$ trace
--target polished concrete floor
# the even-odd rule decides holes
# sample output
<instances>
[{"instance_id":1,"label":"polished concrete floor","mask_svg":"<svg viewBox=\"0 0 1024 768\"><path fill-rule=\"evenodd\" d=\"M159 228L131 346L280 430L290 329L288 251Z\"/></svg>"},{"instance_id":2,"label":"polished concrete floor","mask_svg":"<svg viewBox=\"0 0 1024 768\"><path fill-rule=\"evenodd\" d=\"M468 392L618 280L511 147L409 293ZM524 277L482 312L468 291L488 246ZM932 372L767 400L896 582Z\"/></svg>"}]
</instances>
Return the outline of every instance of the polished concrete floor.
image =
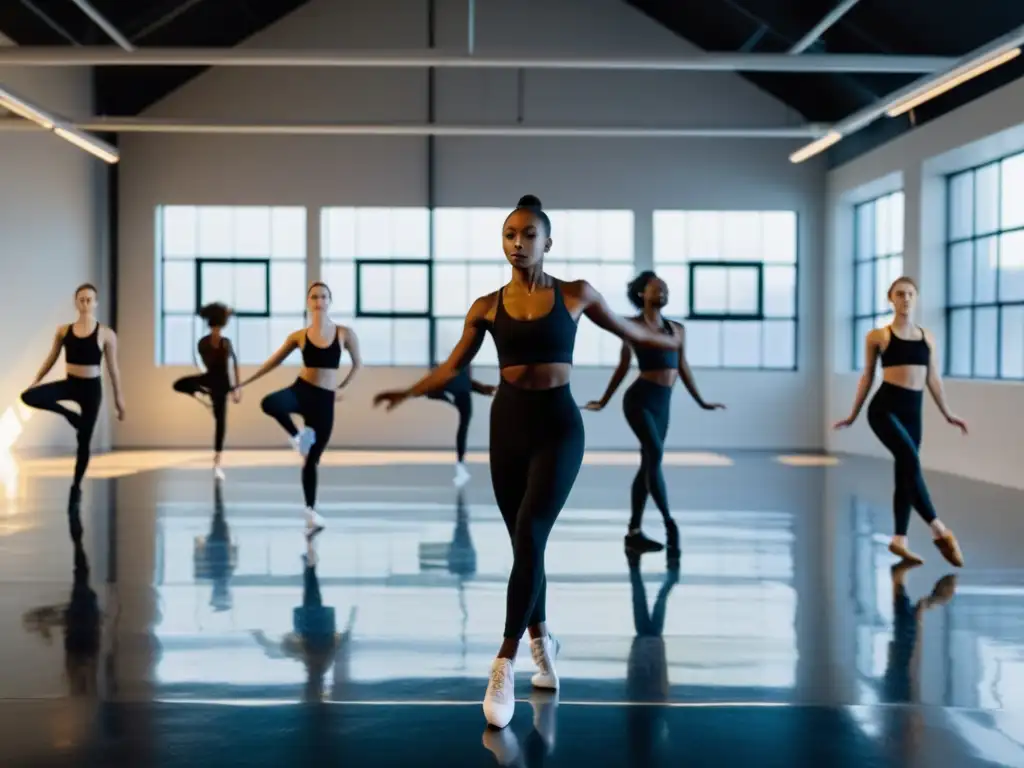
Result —
<instances>
[{"instance_id":1,"label":"polished concrete floor","mask_svg":"<svg viewBox=\"0 0 1024 768\"><path fill-rule=\"evenodd\" d=\"M919 568L901 572L887 552L891 465L866 459L738 454L671 454L665 470L684 545L680 569L670 571L660 553L629 560L621 547L635 462L633 454L590 454L547 548L549 623L562 642L558 697L530 693L531 662L526 647L517 667L518 712L506 732L485 729L480 702L501 629L511 550L491 493L484 456L473 455L471 483L457 491L445 453L331 453L321 471L321 511L329 523L314 552L306 551L296 456L283 452L230 453L225 484L214 483L202 452L139 452L96 457L77 520L68 521L68 459L34 459L0 471L0 719L0 766L410 765L625 766L1024 766L1024 494L943 475L928 477L942 516L960 538L968 565L953 576L916 520L911 541L929 560ZM654 539L664 534L652 504L644 526Z\"/></svg>"}]
</instances>

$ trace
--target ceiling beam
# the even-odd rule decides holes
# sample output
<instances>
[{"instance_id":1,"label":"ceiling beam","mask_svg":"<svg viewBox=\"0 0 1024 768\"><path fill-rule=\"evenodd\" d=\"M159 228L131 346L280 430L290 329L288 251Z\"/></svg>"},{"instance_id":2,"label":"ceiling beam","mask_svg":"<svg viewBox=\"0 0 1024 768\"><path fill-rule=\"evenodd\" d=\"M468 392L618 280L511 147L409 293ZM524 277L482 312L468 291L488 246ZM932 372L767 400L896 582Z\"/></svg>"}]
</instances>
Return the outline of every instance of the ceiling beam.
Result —
<instances>
[{"instance_id":1,"label":"ceiling beam","mask_svg":"<svg viewBox=\"0 0 1024 768\"><path fill-rule=\"evenodd\" d=\"M843 0L816 24L812 29L793 45L789 52L791 54L800 54L808 48L845 15L860 0Z\"/></svg>"},{"instance_id":2,"label":"ceiling beam","mask_svg":"<svg viewBox=\"0 0 1024 768\"><path fill-rule=\"evenodd\" d=\"M96 9L91 4L88 0L72 0L72 2L115 42L125 51L130 52L134 51L135 49L125 36Z\"/></svg>"}]
</instances>

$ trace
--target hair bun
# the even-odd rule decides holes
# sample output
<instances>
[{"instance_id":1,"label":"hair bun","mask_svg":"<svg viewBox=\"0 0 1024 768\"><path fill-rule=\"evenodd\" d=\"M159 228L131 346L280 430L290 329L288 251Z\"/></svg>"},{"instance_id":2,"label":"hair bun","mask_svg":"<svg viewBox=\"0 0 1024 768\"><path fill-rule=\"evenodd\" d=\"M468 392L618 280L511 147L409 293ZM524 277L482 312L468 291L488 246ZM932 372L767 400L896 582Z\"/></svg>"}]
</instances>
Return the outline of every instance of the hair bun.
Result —
<instances>
[{"instance_id":1,"label":"hair bun","mask_svg":"<svg viewBox=\"0 0 1024 768\"><path fill-rule=\"evenodd\" d=\"M541 201L537 196L528 194L521 197L517 204L517 208L535 209L539 210L542 209L542 205Z\"/></svg>"}]
</instances>

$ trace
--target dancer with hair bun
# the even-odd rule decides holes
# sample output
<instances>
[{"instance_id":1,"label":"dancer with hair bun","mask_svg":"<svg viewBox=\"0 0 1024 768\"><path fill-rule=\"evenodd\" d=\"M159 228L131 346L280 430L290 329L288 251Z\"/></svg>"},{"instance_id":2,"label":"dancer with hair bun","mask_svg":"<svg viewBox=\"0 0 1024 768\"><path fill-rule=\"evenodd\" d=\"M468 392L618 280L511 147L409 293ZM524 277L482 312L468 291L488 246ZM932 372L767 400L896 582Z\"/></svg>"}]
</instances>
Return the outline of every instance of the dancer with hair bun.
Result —
<instances>
[{"instance_id":1,"label":"dancer with hair bun","mask_svg":"<svg viewBox=\"0 0 1024 768\"><path fill-rule=\"evenodd\" d=\"M503 640L492 665L483 707L486 719L492 725L503 729L511 720L515 704L513 666L523 634L529 632L532 657L539 670L531 679L535 687L554 689L560 684L554 666L558 645L546 630L544 553L551 530L571 490L582 463L584 448L583 422L569 386L578 320L584 315L601 328L635 344L675 350L680 342L678 333L665 334L625 320L613 313L599 292L583 279L565 283L544 272L544 258L553 245L551 222L536 196L524 196L505 220L501 232L506 259L512 267L511 281L502 288L477 299L468 311L462 336L447 360L406 390L380 392L373 401L392 409L409 399L440 390L473 360L489 330L498 353L500 380L490 413L490 468L495 497L512 541L513 563L507 590Z\"/></svg>"},{"instance_id":2,"label":"dancer with hair bun","mask_svg":"<svg viewBox=\"0 0 1024 768\"><path fill-rule=\"evenodd\" d=\"M931 529L934 544L945 559L956 567L964 566L963 556L954 534L939 520L923 476L919 452L922 438L923 390L927 387L946 421L966 435L968 431L966 422L951 412L945 399L937 346L931 332L912 323L913 310L918 294L916 283L909 277L901 276L889 287L888 296L894 311L893 322L884 328L870 330L865 339L865 367L860 379L851 414L833 425L836 430L852 426L859 414L875 379L877 363L881 363L883 381L868 406L868 422L872 431L895 458L895 488L893 496L894 534L888 550L903 560L918 564L923 563L923 558L909 549L907 539L911 506Z\"/></svg>"},{"instance_id":3,"label":"dancer with hair bun","mask_svg":"<svg viewBox=\"0 0 1024 768\"><path fill-rule=\"evenodd\" d=\"M696 403L704 410L725 409L721 403L705 403L698 390L684 353L684 330L682 326L662 317L662 308L668 304L667 284L652 271L644 271L628 284L627 293L630 302L642 312L630 321L653 332L676 336L680 342L675 349L659 349L633 345L626 341L622 345L619 363L601 399L587 403L586 410L599 411L605 407L622 382L630 366L631 356L635 354L640 372L638 377L626 391L623 401L623 410L630 427L641 443L641 463L631 488L631 516L625 542L626 549L639 553L662 550L663 545L646 537L642 531L641 522L647 497L652 497L662 516L666 530L667 552L670 567L679 565L680 549L678 528L670 513L662 465L664 446L669 424L672 388L679 378Z\"/></svg>"},{"instance_id":4,"label":"dancer with hair bun","mask_svg":"<svg viewBox=\"0 0 1024 768\"><path fill-rule=\"evenodd\" d=\"M335 402L362 366L357 336L352 329L333 322L328 313L332 297L329 287L324 282L314 282L307 291L308 326L290 334L282 345L253 375L238 386L244 387L280 366L295 349L301 350L302 366L294 383L263 398L261 405L263 412L277 421L289 436L291 444L303 456L302 483L305 505L306 536L311 539L323 530L325 523L316 510L319 463L333 430ZM342 350L348 351L351 359L350 371L339 381ZM292 418L293 413L301 416L305 425L300 432Z\"/></svg>"},{"instance_id":5,"label":"dancer with hair bun","mask_svg":"<svg viewBox=\"0 0 1024 768\"><path fill-rule=\"evenodd\" d=\"M197 345L197 352L206 370L202 374L183 377L174 382L173 389L177 392L195 397L200 393L208 397L215 422L214 443L214 474L216 479L225 480L221 464L226 431L227 401L229 393L236 404L241 401L241 392L234 387L239 381L238 360L230 340L222 333L234 311L222 303L217 302L202 307L198 315L207 322L210 333L200 339Z\"/></svg>"}]
</instances>

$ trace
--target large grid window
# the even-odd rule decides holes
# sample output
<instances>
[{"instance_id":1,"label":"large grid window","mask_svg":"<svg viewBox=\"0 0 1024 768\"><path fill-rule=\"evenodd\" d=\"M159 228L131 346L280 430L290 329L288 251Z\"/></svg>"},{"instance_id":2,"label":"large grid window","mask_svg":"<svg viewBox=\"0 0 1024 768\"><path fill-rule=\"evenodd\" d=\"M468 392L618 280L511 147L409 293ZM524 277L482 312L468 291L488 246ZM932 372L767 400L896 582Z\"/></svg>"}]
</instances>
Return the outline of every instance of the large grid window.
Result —
<instances>
[{"instance_id":1,"label":"large grid window","mask_svg":"<svg viewBox=\"0 0 1024 768\"><path fill-rule=\"evenodd\" d=\"M304 324L306 277L306 211L300 207L160 206L157 211L158 288L159 319L157 353L159 365L188 365L194 363L196 342L208 331L197 313L203 305L221 300L236 311L224 333L232 339L241 364L258 364L267 358L288 334ZM293 365L298 356L291 356L287 362Z\"/></svg>"},{"instance_id":2,"label":"large grid window","mask_svg":"<svg viewBox=\"0 0 1024 768\"><path fill-rule=\"evenodd\" d=\"M1024 380L1024 152L948 177L947 322L946 374L956 377Z\"/></svg>"},{"instance_id":3,"label":"large grid window","mask_svg":"<svg viewBox=\"0 0 1024 768\"><path fill-rule=\"evenodd\" d=\"M654 212L654 269L667 282L670 294L668 315L686 320L687 359L695 367L796 370L797 364L797 218L794 211L666 211Z\"/></svg>"},{"instance_id":4,"label":"large grid window","mask_svg":"<svg viewBox=\"0 0 1024 768\"><path fill-rule=\"evenodd\" d=\"M321 216L322 248L321 277L329 286L333 294L332 314L338 322L351 323L359 337L362 360L366 365L425 366L430 363L429 248L429 210L422 207L336 207L323 209Z\"/></svg>"},{"instance_id":5,"label":"large grid window","mask_svg":"<svg viewBox=\"0 0 1024 768\"><path fill-rule=\"evenodd\" d=\"M509 212L503 208L440 208L435 211L434 242L435 251L433 312L436 319L435 358L441 360L447 356L461 335L465 314L475 299L499 288L508 281L510 268L504 258L502 247L502 226ZM548 215L552 224L553 247L545 262L545 270L561 280L585 279L602 293L615 312L630 313L625 287L634 274L634 215L630 210L549 210ZM580 321L573 361L578 366L611 365L617 363L621 342L587 321ZM482 365L497 365L497 356L489 334L476 360Z\"/></svg>"},{"instance_id":6,"label":"large grid window","mask_svg":"<svg viewBox=\"0 0 1024 768\"><path fill-rule=\"evenodd\" d=\"M862 370L864 358L863 347L865 337L871 329L883 327L892 321L892 312L887 290L894 280L903 274L904 195L902 191L896 191L859 204L854 208L854 273L853 290L854 298L852 364L854 370Z\"/></svg>"}]
</instances>

